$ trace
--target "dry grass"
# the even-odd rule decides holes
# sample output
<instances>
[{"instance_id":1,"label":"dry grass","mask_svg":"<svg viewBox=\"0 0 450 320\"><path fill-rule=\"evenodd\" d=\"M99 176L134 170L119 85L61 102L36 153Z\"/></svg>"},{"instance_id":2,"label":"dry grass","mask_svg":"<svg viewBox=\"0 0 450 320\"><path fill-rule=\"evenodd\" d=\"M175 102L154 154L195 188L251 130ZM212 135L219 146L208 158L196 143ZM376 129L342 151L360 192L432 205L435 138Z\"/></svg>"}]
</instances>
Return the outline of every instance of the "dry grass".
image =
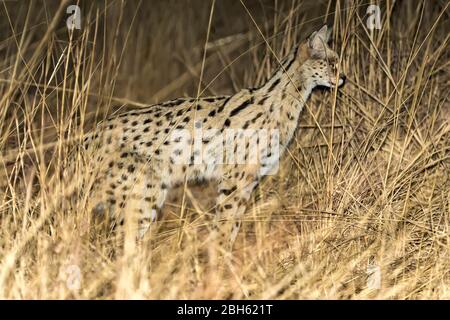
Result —
<instances>
[{"instance_id":1,"label":"dry grass","mask_svg":"<svg viewBox=\"0 0 450 320\"><path fill-rule=\"evenodd\" d=\"M268 42L266 44L241 1L217 0L211 12L212 1L82 1L82 29L69 33L65 25L67 1L0 2L0 142L1 158L0 227L0 297L11 299L207 298L344 299L380 298L399 299L450 299L450 205L449 2L445 0L425 1L381 1L382 30L366 30L366 1L243 1ZM74 208L53 212L50 204L62 194L54 175L67 160L70 149L69 138L76 141L98 121L132 101L149 103L185 95L231 93L242 87L260 84L277 65L268 45L280 56L324 22L334 26L334 46L338 48L349 83L340 91L316 91L303 114L299 131L278 175L265 179L253 198L232 256L223 255L220 247L205 241L208 223L207 192L198 186L179 191L165 208L166 214L141 243L123 242L119 235L97 230L84 206L89 195L82 195ZM380 269L381 287L368 286L370 268ZM209 40L205 45L210 17Z\"/></svg>"}]
</instances>

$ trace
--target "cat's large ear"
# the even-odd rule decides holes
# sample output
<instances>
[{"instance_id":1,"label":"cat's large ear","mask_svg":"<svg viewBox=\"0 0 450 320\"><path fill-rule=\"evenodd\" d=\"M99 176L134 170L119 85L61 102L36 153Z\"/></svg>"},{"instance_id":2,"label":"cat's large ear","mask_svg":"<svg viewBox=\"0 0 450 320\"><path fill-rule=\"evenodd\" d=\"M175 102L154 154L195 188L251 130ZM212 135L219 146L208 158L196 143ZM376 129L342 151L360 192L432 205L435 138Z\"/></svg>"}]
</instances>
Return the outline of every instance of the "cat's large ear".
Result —
<instances>
[{"instance_id":1,"label":"cat's large ear","mask_svg":"<svg viewBox=\"0 0 450 320\"><path fill-rule=\"evenodd\" d=\"M325 39L327 43L329 43L331 39L332 32L332 28L328 28L327 26L326 38L327 39Z\"/></svg>"},{"instance_id":2,"label":"cat's large ear","mask_svg":"<svg viewBox=\"0 0 450 320\"><path fill-rule=\"evenodd\" d=\"M332 30L327 27L327 25L324 25L321 29L315 32L313 32L309 38L308 42L309 46L312 50L318 51L325 50L326 44L329 42Z\"/></svg>"}]
</instances>

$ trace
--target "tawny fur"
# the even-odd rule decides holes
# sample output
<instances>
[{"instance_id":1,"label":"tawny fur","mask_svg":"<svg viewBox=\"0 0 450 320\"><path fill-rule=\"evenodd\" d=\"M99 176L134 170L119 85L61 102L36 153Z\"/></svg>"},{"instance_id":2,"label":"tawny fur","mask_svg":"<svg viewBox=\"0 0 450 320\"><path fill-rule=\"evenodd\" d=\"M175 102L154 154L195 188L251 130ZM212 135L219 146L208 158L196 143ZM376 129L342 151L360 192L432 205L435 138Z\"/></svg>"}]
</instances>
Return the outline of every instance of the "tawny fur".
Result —
<instances>
[{"instance_id":1,"label":"tawny fur","mask_svg":"<svg viewBox=\"0 0 450 320\"><path fill-rule=\"evenodd\" d=\"M121 221L126 213L137 216L140 236L144 234L152 221L156 220L169 190L174 186L185 181L214 179L218 181L218 193L216 211L218 219L223 217L234 221L231 239L235 237L239 228L239 221L246 208L246 202L262 177L278 166L278 155L271 154L272 142L260 142L256 134L262 130L279 133L279 156L283 154L297 129L299 117L305 103L316 86L331 87L342 84L343 79L337 70L338 55L327 46L329 35L326 25L304 43L294 48L271 78L261 87L253 89L244 89L230 96L178 99L121 114L101 123L85 142L90 155L88 161L92 161L96 168L91 199L97 211L105 211ZM250 132L250 136L236 134L231 143L244 159L246 163L211 162L205 163L201 156L220 157L219 150L223 150L224 138L231 129ZM249 146L260 148L262 155L254 161L249 161ZM125 209L130 201L139 203L131 210ZM200 129L203 133L200 141L194 138Z\"/></svg>"}]
</instances>

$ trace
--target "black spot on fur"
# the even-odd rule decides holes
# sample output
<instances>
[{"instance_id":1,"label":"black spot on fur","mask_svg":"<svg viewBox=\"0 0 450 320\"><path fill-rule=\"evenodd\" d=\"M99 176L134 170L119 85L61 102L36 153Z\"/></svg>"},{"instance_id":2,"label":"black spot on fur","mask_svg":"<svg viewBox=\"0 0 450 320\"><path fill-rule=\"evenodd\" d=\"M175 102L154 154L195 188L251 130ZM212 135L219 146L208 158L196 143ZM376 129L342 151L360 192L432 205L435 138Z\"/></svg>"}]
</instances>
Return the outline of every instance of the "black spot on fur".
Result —
<instances>
[{"instance_id":1,"label":"black spot on fur","mask_svg":"<svg viewBox=\"0 0 450 320\"><path fill-rule=\"evenodd\" d=\"M257 119L261 117L263 114L264 113L260 112L252 119L252 123L255 123Z\"/></svg>"},{"instance_id":2,"label":"black spot on fur","mask_svg":"<svg viewBox=\"0 0 450 320\"><path fill-rule=\"evenodd\" d=\"M259 101L258 102L259 105L264 105L265 101L270 97L268 95L266 96Z\"/></svg>"},{"instance_id":3,"label":"black spot on fur","mask_svg":"<svg viewBox=\"0 0 450 320\"><path fill-rule=\"evenodd\" d=\"M254 102L254 98L252 97L245 101L240 105L231 111L230 116L231 117L232 117L236 115L250 105Z\"/></svg>"},{"instance_id":4,"label":"black spot on fur","mask_svg":"<svg viewBox=\"0 0 450 320\"><path fill-rule=\"evenodd\" d=\"M228 196L236 190L238 188L235 186L230 189L223 189L218 192L225 194L224 195Z\"/></svg>"},{"instance_id":5,"label":"black spot on fur","mask_svg":"<svg viewBox=\"0 0 450 320\"><path fill-rule=\"evenodd\" d=\"M225 99L224 103L217 109L217 113L221 113L230 99L233 97L231 96L229 96L229 97Z\"/></svg>"},{"instance_id":6,"label":"black spot on fur","mask_svg":"<svg viewBox=\"0 0 450 320\"><path fill-rule=\"evenodd\" d=\"M280 78L279 78L275 80L271 85L268 90L270 93L280 82Z\"/></svg>"}]
</instances>

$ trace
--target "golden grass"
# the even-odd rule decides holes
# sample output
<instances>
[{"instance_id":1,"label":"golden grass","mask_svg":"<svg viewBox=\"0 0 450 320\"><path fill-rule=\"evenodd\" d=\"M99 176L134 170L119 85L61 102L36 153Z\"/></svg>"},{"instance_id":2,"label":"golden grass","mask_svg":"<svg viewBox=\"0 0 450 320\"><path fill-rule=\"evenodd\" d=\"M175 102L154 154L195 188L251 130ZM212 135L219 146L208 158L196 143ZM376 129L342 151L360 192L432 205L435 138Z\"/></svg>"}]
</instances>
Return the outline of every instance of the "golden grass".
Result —
<instances>
[{"instance_id":1,"label":"golden grass","mask_svg":"<svg viewBox=\"0 0 450 320\"><path fill-rule=\"evenodd\" d=\"M104 299L117 298L176 299L266 298L281 299L450 299L450 205L449 2L444 0L428 1L381 1L382 30L366 30L366 1L214 1L191 1L110 1L82 1L82 29L69 32L65 26L67 1L0 2L0 164L0 297L10 299ZM97 122L135 100L146 104L174 97L231 93L243 87L259 85L276 67L278 58L323 23L334 26L334 45L342 59L341 65L349 80L341 91L316 91L302 115L299 131L278 174L264 180L252 199L232 255L224 254L222 248L206 240L209 219L207 190L198 186L179 190L165 208L165 218L153 226L143 241L136 243L93 226L85 205L90 195L82 194L71 209L50 210L64 190L54 172L61 172L73 144ZM380 286L373 285L379 270Z\"/></svg>"}]
</instances>

